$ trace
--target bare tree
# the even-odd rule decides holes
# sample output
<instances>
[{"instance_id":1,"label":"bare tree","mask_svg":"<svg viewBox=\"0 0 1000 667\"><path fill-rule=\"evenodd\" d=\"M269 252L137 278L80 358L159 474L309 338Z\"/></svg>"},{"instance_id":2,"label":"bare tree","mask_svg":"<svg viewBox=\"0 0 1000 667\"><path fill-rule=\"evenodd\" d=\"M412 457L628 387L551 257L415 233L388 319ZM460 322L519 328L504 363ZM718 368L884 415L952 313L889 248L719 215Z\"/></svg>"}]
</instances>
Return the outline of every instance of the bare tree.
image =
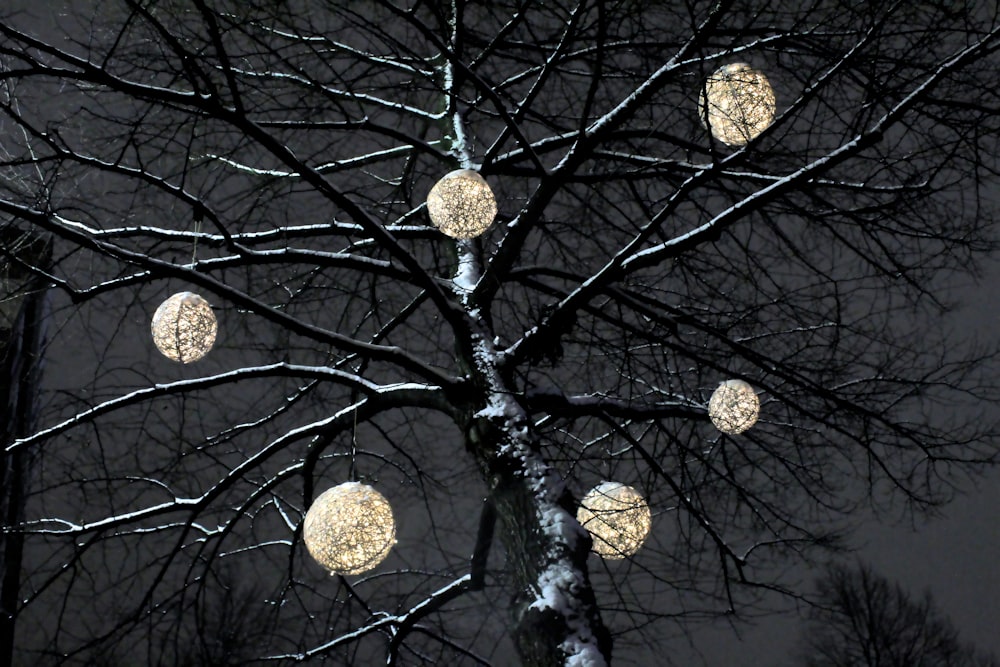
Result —
<instances>
[{"instance_id":1,"label":"bare tree","mask_svg":"<svg viewBox=\"0 0 1000 667\"><path fill-rule=\"evenodd\" d=\"M810 667L994 667L1000 663L995 657L981 653L959 641L959 634L948 619L937 610L929 593L916 601L901 587L876 574L867 566L848 567L843 565L835 565L828 568L826 575L817 582L818 606L813 609L804 643L804 664Z\"/></svg>"},{"instance_id":2,"label":"bare tree","mask_svg":"<svg viewBox=\"0 0 1000 667\"><path fill-rule=\"evenodd\" d=\"M38 428L40 381L45 337L47 297L44 280L35 275L28 267L43 268L47 266L50 249L45 240L30 233L10 233L16 231L5 227L0 238L4 254L0 262L0 283L3 287L0 298L0 434L5 442L30 435ZM17 530L0 533L0 647L4 647L3 655L9 656L14 640L16 612L19 605L20 577L24 548L24 534ZM25 507L29 481L34 465L34 452L29 448L19 448L0 457L0 512L4 526L17 526L25 521Z\"/></svg>"},{"instance_id":3,"label":"bare tree","mask_svg":"<svg viewBox=\"0 0 1000 667\"><path fill-rule=\"evenodd\" d=\"M39 428L6 443L7 452L39 452L24 522L6 526L26 541L17 648L30 661L83 662L96 655L169 663L183 660L199 632L222 632L198 611L217 608L222 568L254 582L257 610L239 595L223 618L260 642L243 660L479 664L572 665L602 665L630 645L647 665L689 620L757 609L770 590L787 592L786 563L834 541L860 505L920 510L946 500L960 481L996 455L998 430L987 411L997 398L993 350L957 340L944 324L950 288L993 243L999 103L995 82L1000 23L990 9L960 2L639 2L634 0L273 2L95 1L12 10L0 24L1 208L6 226L53 240L52 261L33 271L55 289L49 374ZM399 542L383 565L366 575L330 578L302 547L302 517L320 491L350 478L374 484L396 507ZM577 498L606 478L636 487L650 503L654 527L642 550L627 559L600 561L575 517ZM765 72L774 88L776 117L760 134L716 139L704 82L719 68L739 61ZM206 359L184 366L159 356L149 338L149 320L160 301L183 289L209 299L220 322L219 341ZM429 224L424 198L437 180L457 167L479 170L497 194L499 215L484 236L454 241ZM745 434L725 435L711 426L706 407L712 390L730 377L748 381L762 397L761 420Z\"/></svg>"}]
</instances>

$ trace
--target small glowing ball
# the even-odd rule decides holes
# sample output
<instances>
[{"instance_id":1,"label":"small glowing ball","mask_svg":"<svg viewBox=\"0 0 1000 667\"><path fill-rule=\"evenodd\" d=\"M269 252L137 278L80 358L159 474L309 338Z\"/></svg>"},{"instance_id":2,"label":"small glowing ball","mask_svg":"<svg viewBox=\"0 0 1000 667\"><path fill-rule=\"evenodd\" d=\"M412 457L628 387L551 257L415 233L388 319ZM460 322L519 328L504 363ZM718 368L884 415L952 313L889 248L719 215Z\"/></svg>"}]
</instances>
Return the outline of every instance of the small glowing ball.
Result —
<instances>
[{"instance_id":1,"label":"small glowing ball","mask_svg":"<svg viewBox=\"0 0 1000 667\"><path fill-rule=\"evenodd\" d=\"M471 170L464 169L451 172L439 180L431 189L427 198L427 207L432 223L448 236L459 239L468 239L481 235L492 223L498 211L495 197L489 186L480 174Z\"/></svg>"},{"instance_id":2,"label":"small glowing ball","mask_svg":"<svg viewBox=\"0 0 1000 667\"><path fill-rule=\"evenodd\" d=\"M605 481L586 494L582 500L577 513L577 520L591 534L593 542L592 550L605 559L623 559L636 553L645 540L651 528L651 513L643 496L632 487L616 482Z\"/></svg>"},{"instance_id":3,"label":"small glowing ball","mask_svg":"<svg viewBox=\"0 0 1000 667\"><path fill-rule=\"evenodd\" d=\"M207 354L215 342L217 331L217 320L208 302L199 295L189 292L180 292L168 298L157 308L152 319L151 328L152 337L156 346L162 354L171 359L185 364L199 360Z\"/></svg>"},{"instance_id":4,"label":"small glowing ball","mask_svg":"<svg viewBox=\"0 0 1000 667\"><path fill-rule=\"evenodd\" d=\"M742 380L732 379L724 382L714 391L710 399L708 407L709 416L716 428L725 433L734 435L744 432L756 423L759 415L760 404L759 399L752 386Z\"/></svg>"},{"instance_id":5,"label":"small glowing ball","mask_svg":"<svg viewBox=\"0 0 1000 667\"><path fill-rule=\"evenodd\" d=\"M772 87L764 74L745 63L733 63L720 68L707 79L699 100L699 114L703 124L708 127L715 138L729 146L742 146L756 137L774 121L776 101Z\"/></svg>"},{"instance_id":6,"label":"small glowing ball","mask_svg":"<svg viewBox=\"0 0 1000 667\"><path fill-rule=\"evenodd\" d=\"M391 507L385 497L370 486L356 482L347 482L331 488L316 498L305 517L303 531L304 542L311 556L322 566L333 574L352 575L363 573L377 566L388 554L395 543L395 524Z\"/></svg>"}]
</instances>

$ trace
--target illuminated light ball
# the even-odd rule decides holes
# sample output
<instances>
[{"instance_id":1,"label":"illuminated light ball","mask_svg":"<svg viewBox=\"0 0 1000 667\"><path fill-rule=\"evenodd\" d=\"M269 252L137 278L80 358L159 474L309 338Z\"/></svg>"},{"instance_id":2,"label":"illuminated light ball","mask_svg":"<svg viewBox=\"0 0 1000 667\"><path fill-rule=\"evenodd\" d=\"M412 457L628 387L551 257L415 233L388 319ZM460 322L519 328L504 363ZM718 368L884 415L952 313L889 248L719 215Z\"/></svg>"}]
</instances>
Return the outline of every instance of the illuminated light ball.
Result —
<instances>
[{"instance_id":1,"label":"illuminated light ball","mask_svg":"<svg viewBox=\"0 0 1000 667\"><path fill-rule=\"evenodd\" d=\"M722 432L734 435L744 432L755 424L759 416L760 404L759 399L752 386L742 380L732 379L724 382L714 391L709 401L708 410L711 421Z\"/></svg>"},{"instance_id":2,"label":"illuminated light ball","mask_svg":"<svg viewBox=\"0 0 1000 667\"><path fill-rule=\"evenodd\" d=\"M699 98L699 115L703 124L708 127L715 138L729 146L742 146L758 136L773 122L776 108L776 99L772 88L764 73L745 63L733 63L716 70L707 80Z\"/></svg>"},{"instance_id":3,"label":"illuminated light ball","mask_svg":"<svg viewBox=\"0 0 1000 667\"><path fill-rule=\"evenodd\" d=\"M190 292L180 292L168 298L155 311L151 324L151 333L156 346L162 354L170 359L186 364L199 360L209 352L215 341L218 327L216 318L209 303L202 297Z\"/></svg>"},{"instance_id":4,"label":"illuminated light ball","mask_svg":"<svg viewBox=\"0 0 1000 667\"><path fill-rule=\"evenodd\" d=\"M634 555L643 544L651 528L651 513L643 496L633 488L618 482L605 481L587 493L582 500L577 513L577 520L591 535L593 543L592 550L605 559L622 559Z\"/></svg>"},{"instance_id":5,"label":"illuminated light ball","mask_svg":"<svg viewBox=\"0 0 1000 667\"><path fill-rule=\"evenodd\" d=\"M322 566L333 574L354 575L371 570L384 560L395 543L395 524L391 507L385 497L370 486L356 482L347 482L331 488L316 498L305 517L303 531L304 541L310 555Z\"/></svg>"},{"instance_id":6,"label":"illuminated light ball","mask_svg":"<svg viewBox=\"0 0 1000 667\"><path fill-rule=\"evenodd\" d=\"M495 196L483 177L477 172L466 169L449 172L431 188L427 198L427 206L431 222L444 234L459 239L469 239L478 236L487 230L496 216L498 211Z\"/></svg>"}]
</instances>

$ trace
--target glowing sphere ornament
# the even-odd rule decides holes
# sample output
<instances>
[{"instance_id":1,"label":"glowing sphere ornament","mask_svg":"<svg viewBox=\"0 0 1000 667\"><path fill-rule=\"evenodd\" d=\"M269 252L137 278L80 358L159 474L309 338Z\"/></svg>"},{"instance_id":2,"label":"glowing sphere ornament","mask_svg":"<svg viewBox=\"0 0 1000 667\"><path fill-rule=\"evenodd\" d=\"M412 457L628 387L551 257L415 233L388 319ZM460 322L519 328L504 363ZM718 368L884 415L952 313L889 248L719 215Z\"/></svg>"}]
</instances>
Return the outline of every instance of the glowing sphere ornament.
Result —
<instances>
[{"instance_id":1,"label":"glowing sphere ornament","mask_svg":"<svg viewBox=\"0 0 1000 667\"><path fill-rule=\"evenodd\" d=\"M745 63L732 63L717 70L707 80L699 98L699 114L702 121L716 139L730 146L742 146L756 137L773 122L776 108L776 99L772 88L765 74Z\"/></svg>"},{"instance_id":2,"label":"glowing sphere ornament","mask_svg":"<svg viewBox=\"0 0 1000 667\"><path fill-rule=\"evenodd\" d=\"M467 239L476 237L485 232L492 223L497 214L497 206L495 197L489 186L479 173L466 169L449 172L431 188L427 198L428 213L433 224L443 233L456 239Z\"/></svg>"},{"instance_id":3,"label":"glowing sphere ornament","mask_svg":"<svg viewBox=\"0 0 1000 667\"><path fill-rule=\"evenodd\" d=\"M370 486L356 482L347 482L331 488L316 498L305 517L303 531L304 542L311 556L321 565L333 574L354 575L373 569L386 557L395 543L395 524L391 507L385 497Z\"/></svg>"},{"instance_id":4,"label":"glowing sphere ornament","mask_svg":"<svg viewBox=\"0 0 1000 667\"><path fill-rule=\"evenodd\" d=\"M152 337L156 346L162 354L170 359L186 364L199 360L209 352L215 341L217 333L217 320L209 304L202 296L189 292L180 292L168 298L156 310L152 319L151 328Z\"/></svg>"},{"instance_id":5,"label":"glowing sphere ornament","mask_svg":"<svg viewBox=\"0 0 1000 667\"><path fill-rule=\"evenodd\" d=\"M593 543L592 550L605 559L621 559L634 555L643 544L651 528L651 513L643 496L632 487L617 482L605 481L586 494L582 500L577 513L577 519L592 536Z\"/></svg>"},{"instance_id":6,"label":"glowing sphere ornament","mask_svg":"<svg viewBox=\"0 0 1000 667\"><path fill-rule=\"evenodd\" d=\"M759 399L752 386L744 381L736 379L732 379L724 382L714 391L709 401L708 410L711 421L722 432L735 435L744 432L756 423L759 415L760 404Z\"/></svg>"}]
</instances>

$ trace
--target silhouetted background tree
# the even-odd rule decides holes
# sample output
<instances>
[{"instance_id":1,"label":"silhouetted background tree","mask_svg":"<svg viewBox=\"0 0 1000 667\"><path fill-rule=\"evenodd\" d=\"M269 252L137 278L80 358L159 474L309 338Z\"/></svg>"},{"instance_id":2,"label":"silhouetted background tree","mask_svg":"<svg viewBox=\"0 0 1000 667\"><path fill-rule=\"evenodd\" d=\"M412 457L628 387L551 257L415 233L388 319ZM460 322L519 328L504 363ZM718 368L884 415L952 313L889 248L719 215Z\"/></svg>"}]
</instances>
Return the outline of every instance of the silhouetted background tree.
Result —
<instances>
[{"instance_id":1,"label":"silhouetted background tree","mask_svg":"<svg viewBox=\"0 0 1000 667\"><path fill-rule=\"evenodd\" d=\"M901 587L874 572L867 566L834 565L827 568L825 576L817 582L818 606L813 608L804 637L803 662L808 667L996 667L1000 662L994 656L980 652L960 641L959 633L949 620L937 610L930 595L926 593L919 599L915 599Z\"/></svg>"},{"instance_id":2,"label":"silhouetted background tree","mask_svg":"<svg viewBox=\"0 0 1000 667\"><path fill-rule=\"evenodd\" d=\"M0 258L0 385L0 437L6 442L31 435L37 429L40 409L39 397L47 316L47 295L45 280L30 269L41 270L48 265L51 249L45 237L4 226L0 231L0 246L4 255ZM13 645L16 614L20 596L22 562L24 550L24 534L17 530L4 530L0 535L0 645L5 648L3 654L8 656ZM0 512L5 529L24 523L28 486L34 467L34 452L26 448L0 455Z\"/></svg>"},{"instance_id":3,"label":"silhouetted background tree","mask_svg":"<svg viewBox=\"0 0 1000 667\"><path fill-rule=\"evenodd\" d=\"M671 659L664 647L701 618L766 609L772 592L794 594L787 565L835 543L860 508L921 510L947 500L961 481L997 455L995 350L957 336L944 317L955 287L993 244L1000 102L996 85L1000 28L995 9L963 2L503 1L95 1L11 4L0 22L0 202L4 228L51 241L51 260L26 266L51 290L53 308L38 426L5 442L8 455L31 451L34 460L23 520L5 526L25 542L12 651L26 664L83 663L101 656L128 664L323 659L335 664L511 664L603 665L621 651L642 665ZM308 557L302 543L302 517L321 491L352 478L375 486L395 507L399 541L386 561L365 575L331 577ZM577 499L604 479L628 484L646 496L653 530L634 557L601 561L575 518ZM776 117L759 136L714 138L701 92L713 71L741 61L765 73L774 88ZM485 235L456 242L430 225L424 199L436 180L458 167L479 170L497 195L499 215ZM153 348L148 324L159 302L185 289L210 301L221 326L214 350L193 365L170 362ZM720 381L750 382L762 399L760 421L741 435L722 434L707 419L707 401Z\"/></svg>"}]
</instances>

